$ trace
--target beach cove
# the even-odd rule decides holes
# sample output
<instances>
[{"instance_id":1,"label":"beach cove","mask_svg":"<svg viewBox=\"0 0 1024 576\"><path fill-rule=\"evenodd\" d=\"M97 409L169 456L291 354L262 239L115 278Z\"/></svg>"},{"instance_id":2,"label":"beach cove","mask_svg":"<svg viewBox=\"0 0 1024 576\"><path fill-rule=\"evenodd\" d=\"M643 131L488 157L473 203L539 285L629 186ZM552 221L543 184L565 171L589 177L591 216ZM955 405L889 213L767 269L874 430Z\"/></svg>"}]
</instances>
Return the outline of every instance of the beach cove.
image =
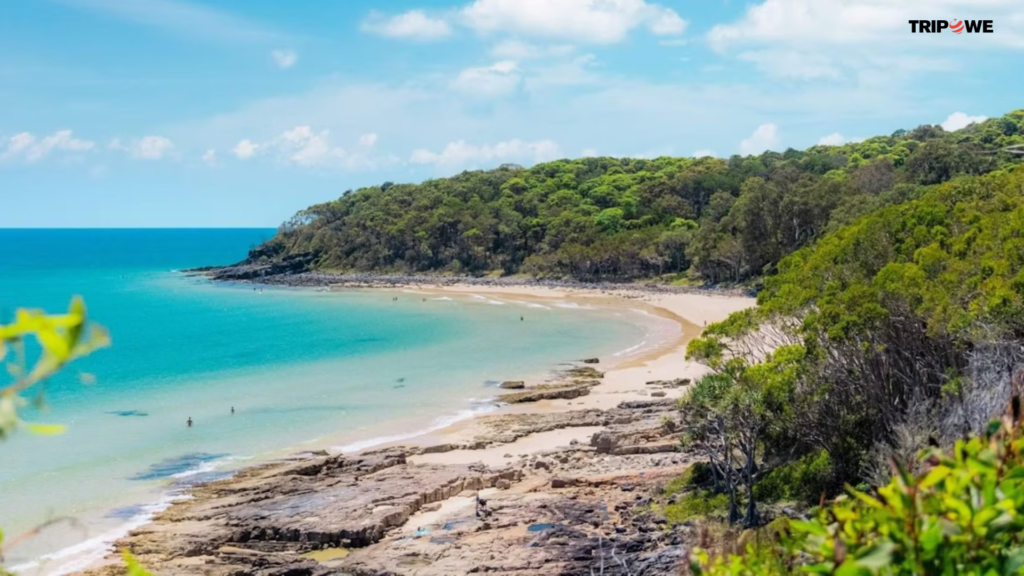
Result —
<instances>
[{"instance_id":1,"label":"beach cove","mask_svg":"<svg viewBox=\"0 0 1024 576\"><path fill-rule=\"evenodd\" d=\"M55 517L72 516L76 523L59 524L12 550L6 560L25 573L66 573L100 557L110 542L141 526L199 482L212 480L254 464L279 460L304 450L343 453L400 442L432 442L435 435L467 434L473 416L495 411L496 384L508 378L540 384L572 361L598 355L602 370L639 361L658 349L677 344L683 333L678 322L636 297L625 300L589 292L533 293L533 288L496 291L476 286L439 289L411 285L390 290L343 289L339 292L219 283L174 271L214 260L231 261L269 231L213 232L215 240L196 231L152 231L132 239L140 251L125 250L125 231L93 232L91 237L70 239L94 247L72 265L55 259L73 232L22 232L38 251L24 251L21 261L3 260L2 303L61 309L70 293L84 294L93 316L112 329L115 346L83 361L81 370L97 374L98 384L84 388L73 374L48 386L49 409L38 418L69 424L69 434L54 439L21 435L3 446L8 465L0 477L5 493L17 495L0 506L9 535ZM537 408L559 410L559 402L542 402ZM189 416L197 422L193 429L183 426Z\"/></svg>"},{"instance_id":2,"label":"beach cove","mask_svg":"<svg viewBox=\"0 0 1024 576\"><path fill-rule=\"evenodd\" d=\"M344 433L322 451L282 458L277 462L244 470L234 478L197 489L194 499L179 503L156 515L155 522L137 529L120 544L161 552L150 557L162 573L188 573L200 562L234 570L254 560L265 561L256 542L252 553L236 549L234 540L302 541L306 557L275 550L273 562L282 562L282 569L317 558L327 566L356 563L364 555L387 562L372 546L396 538L403 542L432 542L422 536L451 523L462 524L468 507L473 507L472 491L493 498L501 495L543 494L558 483L551 478L559 469L598 476L621 473L650 480L679 472L683 463L673 454L678 443L671 435L643 440L648 449L626 450L622 458L640 460L617 464L554 460L544 462L544 454L586 447L593 454L595 440L607 436L614 445L616 429L672 418L674 399L685 392L685 381L701 376L703 368L684 359L685 344L705 323L722 319L733 311L754 305L751 298L706 294L560 288L461 285L433 286L418 284L377 291L397 297L469 299L552 307L556 302L571 308L612 308L673 323L679 330L662 331L660 339L644 340L592 363L575 365L599 370L601 380L581 397L507 405L435 430L391 429L392 435L365 442ZM328 469L345 475L347 464L356 464L352 485L359 484L358 475L380 475L368 496L377 504L360 504L361 497L350 493L335 501L326 487L308 486L302 490L338 503L337 514L364 527L356 532L366 538L353 554L333 552L330 543L310 542L310 534L263 532L258 536L221 533L215 526L199 523L206 543L182 555L181 537L196 544L188 532L198 527L186 519L206 505L230 509L239 502L225 503L221 496L255 490L265 495L280 490L279 481L298 468L303 476L322 477ZM415 497L417 503L382 524L366 517L386 513L391 490L408 496L438 480L448 487ZM539 373L523 382L527 387L551 385L560 379ZM318 514L303 517L302 523L332 522ZM252 512L243 502L237 513L246 516ZM288 513L271 523L288 523ZM440 542L449 547L457 540ZM355 455L353 449L368 449Z\"/></svg>"}]
</instances>

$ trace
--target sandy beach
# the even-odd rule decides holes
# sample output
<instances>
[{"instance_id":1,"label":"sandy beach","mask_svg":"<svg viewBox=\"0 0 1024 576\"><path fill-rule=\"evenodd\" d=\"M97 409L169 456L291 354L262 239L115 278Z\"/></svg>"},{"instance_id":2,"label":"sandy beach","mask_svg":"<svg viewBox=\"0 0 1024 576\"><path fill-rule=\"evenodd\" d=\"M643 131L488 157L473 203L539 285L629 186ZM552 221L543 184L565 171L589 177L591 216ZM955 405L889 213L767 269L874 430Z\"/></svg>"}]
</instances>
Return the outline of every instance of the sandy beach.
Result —
<instances>
[{"instance_id":1,"label":"sandy beach","mask_svg":"<svg viewBox=\"0 0 1024 576\"><path fill-rule=\"evenodd\" d=\"M418 285L389 287L411 297L470 297L534 303L542 307L569 305L612 307L657 316L676 325L618 358L576 359L584 377L561 375L552 382L526 382L525 392L567 385L586 388L579 396L500 405L499 409L420 436L402 437L403 428L394 429L402 440L377 444L360 452L313 451L238 471L233 478L193 488L191 499L178 502L116 544L144 552L148 564L171 574L191 574L198 562L223 566L227 573L245 574L267 562L281 563L281 575L301 566L316 570L355 566L354 574L422 567L436 546L457 546L461 553L421 574L467 574L475 563L495 557L492 550L504 548L530 567L543 555L520 552L523 539L551 538L546 518L555 506L559 511L550 525L560 530L582 523L600 524L637 540L634 553L657 561L676 562L659 537L651 539L650 519L633 506L626 489L634 484L647 493L685 470L689 457L678 452L674 400L687 392L686 382L699 378L707 369L684 358L686 345L705 325L756 304L753 298L714 294L556 288ZM472 512L478 496L494 502L510 519L496 526ZM587 518L593 510L608 506L619 501L617 514L599 521ZM546 564L552 571L569 559L556 546ZM602 545L589 531L572 531L568 539L583 538L589 547ZM115 574L118 558L111 556L92 574ZM444 531L444 536L421 538L432 531ZM524 574L549 574L529 567ZM525 306L524 321L533 313Z\"/></svg>"},{"instance_id":2,"label":"sandy beach","mask_svg":"<svg viewBox=\"0 0 1024 576\"><path fill-rule=\"evenodd\" d=\"M456 285L432 287L417 286L413 292L426 294L449 293L546 302L565 301L644 310L679 323L681 331L677 337L667 341L648 343L623 360L603 358L591 366L605 373L601 383L591 389L590 394L580 399L564 400L549 400L503 407L498 413L464 421L428 435L391 444L427 446L449 444L462 444L482 434L481 418L492 419L506 414L553 413L589 408L607 410L623 402L651 399L652 389L648 382L681 379L695 380L706 373L707 367L685 359L686 344L707 324L723 320L733 313L756 305L756 299L730 295L686 293L655 293L642 290L613 290L561 289L529 286L503 287ZM517 440L513 445L492 447L486 450L456 450L410 457L412 463L461 464L476 462L497 466L506 460L504 454L534 455L575 441L585 443L600 429L565 428ZM687 391L684 387L665 389L658 397L677 398Z\"/></svg>"}]
</instances>

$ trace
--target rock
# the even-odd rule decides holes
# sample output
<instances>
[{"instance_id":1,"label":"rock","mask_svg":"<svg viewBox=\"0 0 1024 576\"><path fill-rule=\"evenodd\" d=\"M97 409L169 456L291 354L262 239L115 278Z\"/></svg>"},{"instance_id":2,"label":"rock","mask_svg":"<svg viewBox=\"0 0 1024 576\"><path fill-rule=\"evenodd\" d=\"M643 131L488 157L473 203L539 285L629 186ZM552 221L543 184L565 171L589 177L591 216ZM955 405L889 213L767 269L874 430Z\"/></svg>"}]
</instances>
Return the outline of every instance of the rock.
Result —
<instances>
[{"instance_id":1,"label":"rock","mask_svg":"<svg viewBox=\"0 0 1024 576\"><path fill-rule=\"evenodd\" d=\"M587 364L596 364L600 363L599 358L588 358L581 361L584 363Z\"/></svg>"},{"instance_id":2,"label":"rock","mask_svg":"<svg viewBox=\"0 0 1024 576\"><path fill-rule=\"evenodd\" d=\"M608 432L602 431L594 434L591 439L590 445L596 448L596 452L600 454L605 454L612 453L618 443L617 437Z\"/></svg>"},{"instance_id":3,"label":"rock","mask_svg":"<svg viewBox=\"0 0 1024 576\"><path fill-rule=\"evenodd\" d=\"M579 441L576 439L572 439L569 444L571 445L569 446L575 446L579 444Z\"/></svg>"},{"instance_id":4,"label":"rock","mask_svg":"<svg viewBox=\"0 0 1024 576\"><path fill-rule=\"evenodd\" d=\"M670 440L637 445L621 446L617 447L612 450L612 454L617 455L650 454L673 452L677 451L679 447L678 441Z\"/></svg>"},{"instance_id":5,"label":"rock","mask_svg":"<svg viewBox=\"0 0 1024 576\"><path fill-rule=\"evenodd\" d=\"M681 379L667 380L663 380L649 381L645 383L648 386L653 386L665 388L675 388L687 386L691 383L691 379L687 378L679 378Z\"/></svg>"},{"instance_id":6,"label":"rock","mask_svg":"<svg viewBox=\"0 0 1024 576\"><path fill-rule=\"evenodd\" d=\"M442 507L442 503L438 502L436 503L428 504L419 509L424 512L434 512L438 511Z\"/></svg>"},{"instance_id":7,"label":"rock","mask_svg":"<svg viewBox=\"0 0 1024 576\"><path fill-rule=\"evenodd\" d=\"M511 482L506 479L500 479L496 481L495 486L497 488L500 490L508 490L511 486Z\"/></svg>"},{"instance_id":8,"label":"rock","mask_svg":"<svg viewBox=\"0 0 1024 576\"><path fill-rule=\"evenodd\" d=\"M575 478L556 477L551 480L551 488L564 488L576 485L577 481Z\"/></svg>"},{"instance_id":9,"label":"rock","mask_svg":"<svg viewBox=\"0 0 1024 576\"><path fill-rule=\"evenodd\" d=\"M550 471L551 468L549 463L543 459L539 459L532 464L535 469L541 469Z\"/></svg>"},{"instance_id":10,"label":"rock","mask_svg":"<svg viewBox=\"0 0 1024 576\"><path fill-rule=\"evenodd\" d=\"M651 392L650 395L652 397L666 397L667 393L663 391L654 391L656 392Z\"/></svg>"},{"instance_id":11,"label":"rock","mask_svg":"<svg viewBox=\"0 0 1024 576\"><path fill-rule=\"evenodd\" d=\"M573 379L599 379L603 378L604 374L598 370L590 366L582 366L566 370L564 373L566 377Z\"/></svg>"},{"instance_id":12,"label":"rock","mask_svg":"<svg viewBox=\"0 0 1024 576\"><path fill-rule=\"evenodd\" d=\"M505 381L500 383L499 388L506 389L525 389L525 381Z\"/></svg>"},{"instance_id":13,"label":"rock","mask_svg":"<svg viewBox=\"0 0 1024 576\"><path fill-rule=\"evenodd\" d=\"M579 386L557 387L538 386L523 392L502 395L498 397L498 401L511 404L537 402L543 400L568 399L573 399L590 394L590 386Z\"/></svg>"}]
</instances>

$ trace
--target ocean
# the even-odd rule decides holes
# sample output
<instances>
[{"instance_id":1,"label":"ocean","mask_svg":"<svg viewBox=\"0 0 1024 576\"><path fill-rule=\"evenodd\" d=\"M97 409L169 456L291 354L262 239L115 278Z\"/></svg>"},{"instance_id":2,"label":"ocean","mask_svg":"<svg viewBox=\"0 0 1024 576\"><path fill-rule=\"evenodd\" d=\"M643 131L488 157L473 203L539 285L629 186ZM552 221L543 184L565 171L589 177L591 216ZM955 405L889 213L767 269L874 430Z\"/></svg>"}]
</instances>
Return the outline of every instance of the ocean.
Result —
<instances>
[{"instance_id":1,"label":"ocean","mask_svg":"<svg viewBox=\"0 0 1024 576\"><path fill-rule=\"evenodd\" d=\"M0 445L0 526L9 539L50 519L71 518L7 551L6 562L26 574L63 574L101 556L105 544L142 523L190 484L253 462L317 447L349 451L415 435L494 409L495 384L506 379L538 378L583 357L614 355L652 337L654 318L626 310L564 302L539 303L490 295L432 293L428 290L331 292L218 284L179 272L185 268L241 261L251 247L273 236L273 229L215 229L0 230L0 322L9 321L17 307L64 311L72 295L84 296L91 318L109 329L114 345L75 363L45 385L46 409L24 411L25 420L65 424L69 429L60 436L34 436L22 431ZM82 373L95 375L96 383L82 384Z\"/></svg>"}]
</instances>

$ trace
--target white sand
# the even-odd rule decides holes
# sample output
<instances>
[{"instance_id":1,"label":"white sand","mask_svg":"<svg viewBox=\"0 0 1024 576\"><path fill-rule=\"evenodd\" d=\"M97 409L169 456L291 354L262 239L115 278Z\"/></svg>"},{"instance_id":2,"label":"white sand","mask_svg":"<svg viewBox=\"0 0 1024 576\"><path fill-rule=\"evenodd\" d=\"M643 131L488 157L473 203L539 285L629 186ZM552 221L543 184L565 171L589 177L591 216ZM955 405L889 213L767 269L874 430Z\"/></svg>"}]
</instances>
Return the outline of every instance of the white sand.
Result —
<instances>
[{"instance_id":1,"label":"white sand","mask_svg":"<svg viewBox=\"0 0 1024 576\"><path fill-rule=\"evenodd\" d=\"M603 360L595 367L606 371L602 383L591 390L591 394L574 400L556 400L510 406L503 409L505 413L561 412L588 408L611 409L624 401L650 399L651 387L645 384L650 381L683 378L697 379L707 372L707 367L685 359L686 345L705 324L723 320L734 312L754 306L757 302L752 298L702 294L655 294L638 291L612 292L524 287L453 286L433 289L438 291L471 294L488 294L494 297L524 297L538 300L596 298L604 299L602 303L634 308L640 303L651 307L662 315L679 321L683 328L682 338L653 348L647 356L618 365ZM412 462L447 464L463 464L477 462L500 467L523 454L531 455L568 444L573 438L586 445L591 435L602 428L596 427L563 429L526 436L512 443L490 447L482 450L459 450L413 457ZM466 442L481 432L472 420L423 438L420 443L426 445ZM686 392L686 388L664 389L667 398L677 398ZM513 454L514 458L505 458L504 454Z\"/></svg>"}]
</instances>

